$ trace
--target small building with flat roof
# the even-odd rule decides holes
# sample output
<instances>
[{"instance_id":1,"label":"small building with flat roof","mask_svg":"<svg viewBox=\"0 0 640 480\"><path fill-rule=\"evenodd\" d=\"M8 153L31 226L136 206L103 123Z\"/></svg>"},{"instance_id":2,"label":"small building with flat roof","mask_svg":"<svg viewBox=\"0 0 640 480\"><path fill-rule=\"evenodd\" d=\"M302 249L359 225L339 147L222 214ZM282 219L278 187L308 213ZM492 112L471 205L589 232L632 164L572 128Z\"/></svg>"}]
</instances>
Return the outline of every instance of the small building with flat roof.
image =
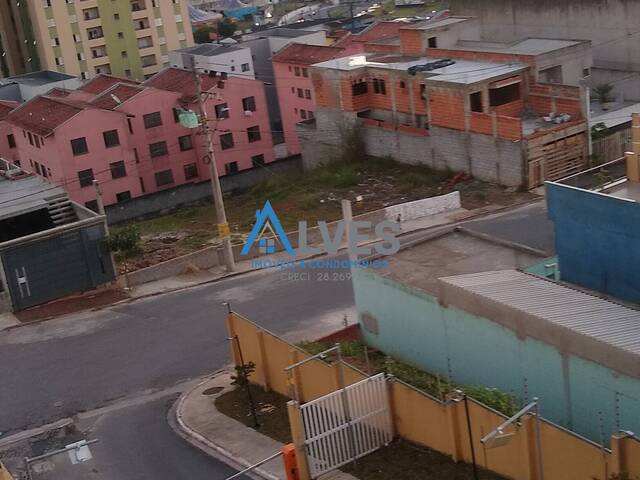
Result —
<instances>
[{"instance_id":1,"label":"small building with flat roof","mask_svg":"<svg viewBox=\"0 0 640 480\"><path fill-rule=\"evenodd\" d=\"M106 218L71 201L63 189L47 182L38 176L26 173L6 160L0 159L0 312L21 310L68 295L94 289L115 280L115 270L109 250L106 244Z\"/></svg>"},{"instance_id":2,"label":"small building with flat roof","mask_svg":"<svg viewBox=\"0 0 640 480\"><path fill-rule=\"evenodd\" d=\"M471 221L455 226L443 227L420 241L411 243L392 256L382 257L387 268L353 269L353 285L360 327L365 343L393 357L439 376L442 382L458 386L477 385L511 395L519 405L525 405L535 397L539 398L542 417L596 442L619 430L639 431L640 419L636 413L640 407L640 311L637 307L575 285L526 272L530 266L544 262L548 253L533 247L478 232Z\"/></svg>"},{"instance_id":3,"label":"small building with flat roof","mask_svg":"<svg viewBox=\"0 0 640 480\"><path fill-rule=\"evenodd\" d=\"M231 45L214 43L206 43L183 49L175 50L169 53L169 63L171 67L182 69L191 70L192 56L195 61L196 68L205 73L213 72L218 73L225 73L229 75L244 78L255 79L255 72L250 48L245 47L240 44Z\"/></svg>"},{"instance_id":4,"label":"small building with flat roof","mask_svg":"<svg viewBox=\"0 0 640 480\"><path fill-rule=\"evenodd\" d=\"M8 100L23 103L39 95L42 95L54 88L60 88L68 90L75 90L81 86L81 81L78 77L58 72L43 70L10 77L0 80L0 100Z\"/></svg>"}]
</instances>

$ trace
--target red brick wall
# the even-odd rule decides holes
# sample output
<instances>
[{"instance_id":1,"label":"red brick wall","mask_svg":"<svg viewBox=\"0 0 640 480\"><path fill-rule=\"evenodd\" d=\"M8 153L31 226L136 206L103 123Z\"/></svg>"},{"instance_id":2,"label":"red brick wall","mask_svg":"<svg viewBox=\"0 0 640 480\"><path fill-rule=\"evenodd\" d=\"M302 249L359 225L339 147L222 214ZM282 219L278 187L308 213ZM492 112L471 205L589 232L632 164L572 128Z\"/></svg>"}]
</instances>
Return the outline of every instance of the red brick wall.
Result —
<instances>
[{"instance_id":1,"label":"red brick wall","mask_svg":"<svg viewBox=\"0 0 640 480\"><path fill-rule=\"evenodd\" d=\"M528 106L535 112L539 114L548 114L552 109L552 97L535 95L530 94L528 98Z\"/></svg>"},{"instance_id":2,"label":"red brick wall","mask_svg":"<svg viewBox=\"0 0 640 480\"><path fill-rule=\"evenodd\" d=\"M409 92L409 82L406 80L396 80L394 83L395 97L396 107L397 111L407 113L411 113L411 104ZM401 88L401 81L404 82L404 88Z\"/></svg>"},{"instance_id":3,"label":"red brick wall","mask_svg":"<svg viewBox=\"0 0 640 480\"><path fill-rule=\"evenodd\" d=\"M513 102L502 105L494 107L491 107L491 110L496 112L496 114L511 117L520 117L523 107L523 100L518 100Z\"/></svg>"},{"instance_id":4,"label":"red brick wall","mask_svg":"<svg viewBox=\"0 0 640 480\"><path fill-rule=\"evenodd\" d=\"M330 79L326 79L319 73L311 73L314 94L316 101L316 105L326 107L339 107L339 98L337 97L334 82Z\"/></svg>"},{"instance_id":5,"label":"red brick wall","mask_svg":"<svg viewBox=\"0 0 640 480\"><path fill-rule=\"evenodd\" d=\"M364 51L374 53L400 53L400 45L391 45L381 44L367 43L364 48Z\"/></svg>"},{"instance_id":6,"label":"red brick wall","mask_svg":"<svg viewBox=\"0 0 640 480\"><path fill-rule=\"evenodd\" d=\"M522 137L522 126L520 118L514 118L503 116L497 116L497 131L498 137L510 140L520 140Z\"/></svg>"},{"instance_id":7,"label":"red brick wall","mask_svg":"<svg viewBox=\"0 0 640 480\"><path fill-rule=\"evenodd\" d=\"M422 36L422 31L418 30L406 29L401 29L400 32L401 52L405 54L416 55L423 55Z\"/></svg>"},{"instance_id":8,"label":"red brick wall","mask_svg":"<svg viewBox=\"0 0 640 480\"><path fill-rule=\"evenodd\" d=\"M461 130L465 129L464 110L464 92L452 89L434 87L430 89L429 93L431 114L431 122L433 125Z\"/></svg>"},{"instance_id":9,"label":"red brick wall","mask_svg":"<svg viewBox=\"0 0 640 480\"><path fill-rule=\"evenodd\" d=\"M492 120L491 115L482 113L475 112L471 112L470 121L470 131L477 133L485 134L489 135L493 135L493 131Z\"/></svg>"},{"instance_id":10,"label":"red brick wall","mask_svg":"<svg viewBox=\"0 0 640 480\"><path fill-rule=\"evenodd\" d=\"M457 50L430 48L428 51L430 57L448 58L475 61L504 62L504 63L517 62L531 66L535 66L535 58L534 56L492 52L484 52Z\"/></svg>"},{"instance_id":11,"label":"red brick wall","mask_svg":"<svg viewBox=\"0 0 640 480\"><path fill-rule=\"evenodd\" d=\"M414 103L415 113L419 115L426 115L427 111L426 106L426 101L421 98L421 81L417 80L410 80L413 84Z\"/></svg>"},{"instance_id":12,"label":"red brick wall","mask_svg":"<svg viewBox=\"0 0 640 480\"><path fill-rule=\"evenodd\" d=\"M368 94L353 96L352 91L352 79L348 78L344 78L340 80L340 85L342 97L342 109L346 111L358 111L366 109L370 107L372 91L370 83L368 86ZM357 80L355 77L353 80Z\"/></svg>"},{"instance_id":13,"label":"red brick wall","mask_svg":"<svg viewBox=\"0 0 640 480\"><path fill-rule=\"evenodd\" d=\"M538 114L547 114L554 110L553 103L553 99L555 99L555 111L558 113L567 113L575 117L581 117L581 109L580 91L579 87L563 85L541 84L532 84L529 89L528 106Z\"/></svg>"},{"instance_id":14,"label":"red brick wall","mask_svg":"<svg viewBox=\"0 0 640 480\"><path fill-rule=\"evenodd\" d=\"M388 75L375 72L371 72L368 83L369 101L369 105L371 108L375 108L387 110L392 110L392 89L396 87L396 93L399 88L391 82ZM385 94L375 93L373 79L385 80Z\"/></svg>"}]
</instances>

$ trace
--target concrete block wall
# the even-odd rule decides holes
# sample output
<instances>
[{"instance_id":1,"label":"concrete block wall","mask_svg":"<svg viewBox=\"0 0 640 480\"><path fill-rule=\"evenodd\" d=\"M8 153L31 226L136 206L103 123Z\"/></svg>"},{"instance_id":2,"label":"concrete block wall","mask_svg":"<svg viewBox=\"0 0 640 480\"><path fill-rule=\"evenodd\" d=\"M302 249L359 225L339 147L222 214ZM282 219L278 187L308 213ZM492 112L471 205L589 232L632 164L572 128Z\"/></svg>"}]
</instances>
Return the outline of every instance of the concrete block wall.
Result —
<instances>
[{"instance_id":1,"label":"concrete block wall","mask_svg":"<svg viewBox=\"0 0 640 480\"><path fill-rule=\"evenodd\" d=\"M210 197L212 193L210 181L194 184L185 184L172 189L165 190L135 198L126 202L106 206L106 212L109 224L115 224L165 211ZM268 164L267 168L257 167L239 172L238 174L221 177L220 181L223 192L246 189L260 182L268 179L275 174L281 174L302 169L302 158L299 155L282 159Z\"/></svg>"},{"instance_id":2,"label":"concrete block wall","mask_svg":"<svg viewBox=\"0 0 640 480\"><path fill-rule=\"evenodd\" d=\"M363 135L368 153L380 157L391 156L396 160L403 163L418 165L427 165L434 167L433 157L431 151L431 139L429 136L409 134L396 130L390 130L378 127L367 126L362 128Z\"/></svg>"},{"instance_id":3,"label":"concrete block wall","mask_svg":"<svg viewBox=\"0 0 640 480\"><path fill-rule=\"evenodd\" d=\"M427 216L454 210L461 208L460 192L456 191L448 194L423 199L391 206L385 208L385 215L387 220L392 221L406 221L421 218Z\"/></svg>"},{"instance_id":4,"label":"concrete block wall","mask_svg":"<svg viewBox=\"0 0 640 480\"><path fill-rule=\"evenodd\" d=\"M367 154L379 157L390 156L402 163L427 165L433 168L441 170L449 169L458 172L465 172L481 180L509 186L521 186L526 180L526 171L523 166L521 143L485 135L432 126L427 135L367 125L362 127ZM358 119L354 114L347 116L334 109L318 108L314 124L298 124L297 128L303 151L303 165L305 169L317 167L338 155L341 142L338 126L341 122L346 125L354 124Z\"/></svg>"},{"instance_id":5,"label":"concrete block wall","mask_svg":"<svg viewBox=\"0 0 640 480\"><path fill-rule=\"evenodd\" d=\"M355 299L364 338L367 344L425 370L452 377L455 382L471 385L481 385L511 393L524 404L534 396L541 398L541 412L544 417L595 441L601 441L614 432L622 429L639 430L640 420L636 413L640 405L640 381L611 370L601 365L558 350L554 346L529 337L524 337L492 320L475 315L441 302L442 298L401 284L368 270L353 271ZM362 319L364 314L376 320L377 332L369 331ZM593 478L574 475L548 478ZM603 420L601 424L598 411L603 413Z\"/></svg>"},{"instance_id":6,"label":"concrete block wall","mask_svg":"<svg viewBox=\"0 0 640 480\"><path fill-rule=\"evenodd\" d=\"M430 130L433 149L434 168L448 168L452 170L465 172L481 180L509 186L520 186L525 182L526 172L523 166L521 143L492 137L492 136L472 133L468 134L451 129L432 127Z\"/></svg>"},{"instance_id":7,"label":"concrete block wall","mask_svg":"<svg viewBox=\"0 0 640 480\"><path fill-rule=\"evenodd\" d=\"M498 183L507 186L515 187L522 185L526 177L521 142L508 141L486 135L470 134L470 146L472 159L470 175L484 181Z\"/></svg>"}]
</instances>

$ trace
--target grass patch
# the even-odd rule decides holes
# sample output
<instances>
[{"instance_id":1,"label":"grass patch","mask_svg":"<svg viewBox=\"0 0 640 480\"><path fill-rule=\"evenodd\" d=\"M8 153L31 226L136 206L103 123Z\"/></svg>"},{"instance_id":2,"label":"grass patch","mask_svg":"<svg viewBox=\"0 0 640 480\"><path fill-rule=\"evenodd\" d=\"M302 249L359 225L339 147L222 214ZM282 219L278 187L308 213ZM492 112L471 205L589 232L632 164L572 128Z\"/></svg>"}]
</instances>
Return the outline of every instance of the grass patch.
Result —
<instances>
[{"instance_id":1,"label":"grass patch","mask_svg":"<svg viewBox=\"0 0 640 480\"><path fill-rule=\"evenodd\" d=\"M404 363L371 348L365 349L365 345L358 341L340 342L342 354L348 363L370 374L385 372L414 387L437 398L443 399L446 394L458 388L462 390L470 397L508 416L512 415L519 409L519 404L514 397L497 389L475 386L450 384L447 380L439 376ZM335 345L324 342L317 342L303 341L296 345L313 355L317 354ZM325 360L330 361L335 361L335 356L331 355Z\"/></svg>"},{"instance_id":2,"label":"grass patch","mask_svg":"<svg viewBox=\"0 0 640 480\"><path fill-rule=\"evenodd\" d=\"M286 405L289 399L275 392L265 392L263 388L255 385L250 385L251 391L257 410L260 427L256 430L271 438L285 444L291 442L291 436ZM222 413L252 428L254 427L246 390L237 388L216 398L215 403L216 409Z\"/></svg>"},{"instance_id":3,"label":"grass patch","mask_svg":"<svg viewBox=\"0 0 640 480\"><path fill-rule=\"evenodd\" d=\"M392 158L363 157L351 153L348 161L334 161L311 171L298 171L276 175L245 190L225 194L225 207L234 242L242 242L254 223L256 211L268 200L272 203L286 231L298 230L298 221L306 220L308 225L314 225L319 221L334 222L342 217L341 200L347 198L353 200L354 216L391 205L448 193L454 190L460 191L464 208L473 209L492 203L508 205L531 194L509 192L503 188L477 181L453 184L449 182L453 175L451 171L438 171L423 165L400 164ZM132 221L142 236L142 254L133 259L131 269L143 268L199 249L211 244L217 234L215 209L211 203L203 201L149 218ZM112 226L115 233L126 225Z\"/></svg>"},{"instance_id":4,"label":"grass patch","mask_svg":"<svg viewBox=\"0 0 640 480\"><path fill-rule=\"evenodd\" d=\"M361 479L372 480L445 480L469 480L474 479L472 465L464 463L456 463L448 456L428 448L419 446L403 440L399 440L359 460L356 468L351 464L341 469ZM479 479L484 480L504 480L502 476L479 468Z\"/></svg>"}]
</instances>

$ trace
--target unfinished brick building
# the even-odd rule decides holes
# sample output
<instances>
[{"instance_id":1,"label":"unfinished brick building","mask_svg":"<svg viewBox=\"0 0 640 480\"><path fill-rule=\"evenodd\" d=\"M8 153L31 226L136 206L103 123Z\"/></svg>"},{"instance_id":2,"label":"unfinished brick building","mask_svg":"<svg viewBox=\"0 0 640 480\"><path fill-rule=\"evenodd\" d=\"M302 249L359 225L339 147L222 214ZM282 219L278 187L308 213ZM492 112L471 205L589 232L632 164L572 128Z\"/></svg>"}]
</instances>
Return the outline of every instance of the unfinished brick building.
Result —
<instances>
[{"instance_id":1,"label":"unfinished brick building","mask_svg":"<svg viewBox=\"0 0 640 480\"><path fill-rule=\"evenodd\" d=\"M379 156L390 155L402 162L427 164L436 168L467 172L479 179L509 186L537 187L546 179L556 179L582 170L587 162L587 130L584 113L587 102L580 81L588 75L592 60L590 43L586 41L540 39L527 39L511 44L483 43L478 23L473 19L452 17L438 22L409 25L400 29L398 36L370 42L363 53L330 60L313 65L310 70L316 101L315 119L297 124L306 165L313 165L327 159L327 150L340 148L342 133L355 125L360 127L369 154Z\"/></svg>"}]
</instances>

